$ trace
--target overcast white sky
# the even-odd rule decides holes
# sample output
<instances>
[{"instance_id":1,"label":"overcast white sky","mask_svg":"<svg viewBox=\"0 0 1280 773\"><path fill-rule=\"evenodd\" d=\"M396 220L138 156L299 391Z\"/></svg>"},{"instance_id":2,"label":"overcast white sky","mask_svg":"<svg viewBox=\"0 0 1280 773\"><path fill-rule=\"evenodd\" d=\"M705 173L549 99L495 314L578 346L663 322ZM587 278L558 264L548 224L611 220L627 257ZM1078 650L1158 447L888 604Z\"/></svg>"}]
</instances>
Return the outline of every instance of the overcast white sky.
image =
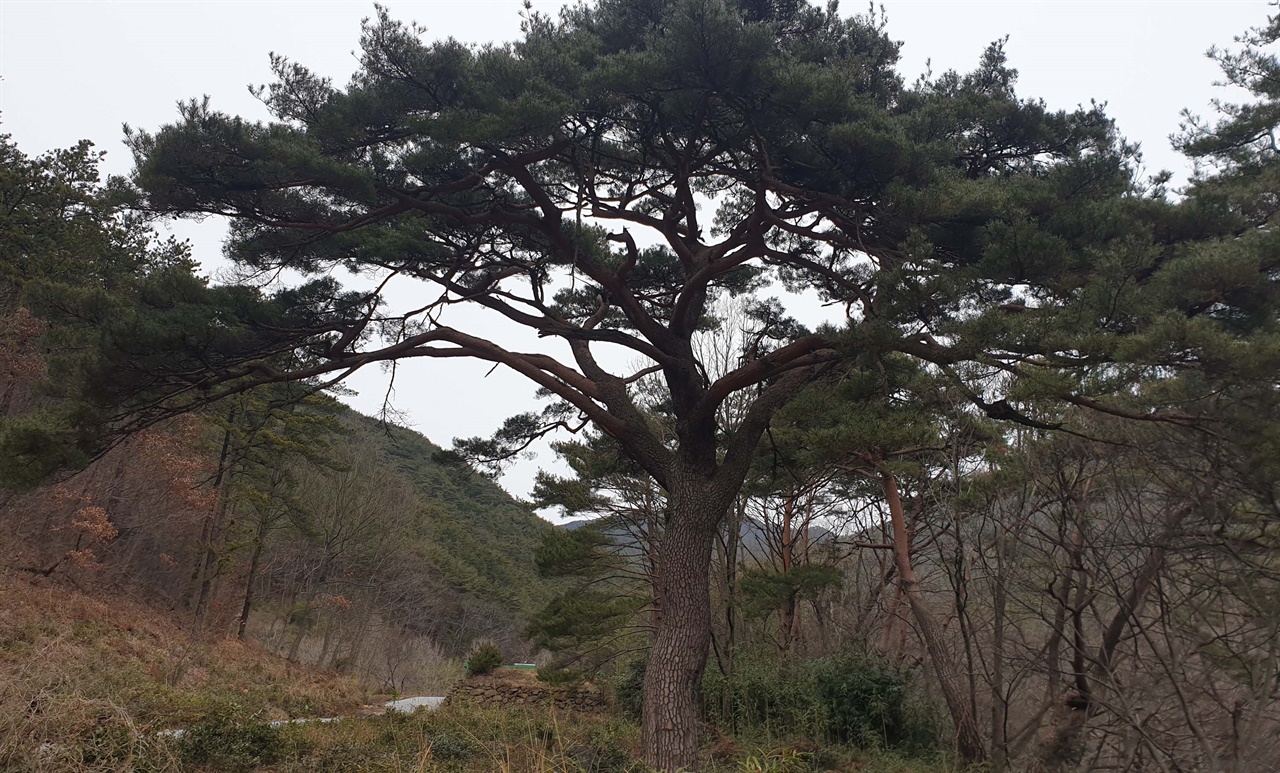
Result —
<instances>
[{"instance_id":1,"label":"overcast white sky","mask_svg":"<svg viewBox=\"0 0 1280 773\"><path fill-rule=\"evenodd\" d=\"M175 119L177 101L208 94L217 109L250 117L266 117L245 86L269 81L268 52L279 52L343 84L354 69L360 20L373 13L373 3L342 0L208 1L0 0L0 132L11 134L22 150L32 155L88 137L107 153L105 172L128 173L131 161L121 144L123 122L148 130ZM1141 142L1150 171L1168 168L1185 177L1186 167L1167 142L1184 106L1205 113L1213 96L1229 96L1213 85L1219 72L1203 54L1212 45L1230 45L1234 36L1266 20L1267 0L1060 2L942 2L934 0L886 0L890 34L904 43L901 71L912 80L930 59L934 71L970 69L989 42L1007 34L1010 61L1020 72L1020 94L1044 98L1051 107L1065 108L1100 100L1130 139ZM394 403L410 425L445 447L454 436L487 435L509 414L534 407L531 388L521 377L476 363L446 361L408 364L399 373ZM394 17L426 24L430 35L478 42L510 39L518 34L520 0L385 0ZM197 257L212 263L219 255L222 229L215 223L179 226L175 232L191 239ZM351 383L361 394L349 402L368 413L382 404L385 375L372 369ZM551 461L547 452L509 471L502 483L517 496L527 496L536 468ZM534 0L537 9L553 12L562 3ZM866 9L859 1L843 6L849 14Z\"/></svg>"}]
</instances>

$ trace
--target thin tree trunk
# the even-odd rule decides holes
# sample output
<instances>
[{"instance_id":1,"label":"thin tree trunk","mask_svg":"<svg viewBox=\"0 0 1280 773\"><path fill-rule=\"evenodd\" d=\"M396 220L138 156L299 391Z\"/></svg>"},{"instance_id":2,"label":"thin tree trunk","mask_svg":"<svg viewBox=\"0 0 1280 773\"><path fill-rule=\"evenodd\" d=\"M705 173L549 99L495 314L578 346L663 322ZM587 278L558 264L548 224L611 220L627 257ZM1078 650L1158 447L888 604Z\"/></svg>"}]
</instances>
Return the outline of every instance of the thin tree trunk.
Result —
<instances>
[{"instance_id":1,"label":"thin tree trunk","mask_svg":"<svg viewBox=\"0 0 1280 773\"><path fill-rule=\"evenodd\" d=\"M896 603L896 598L898 594L896 580L896 564L890 559L887 564L882 559L877 559L880 565L881 571L879 579L866 600L862 604L857 614L854 630L860 633L866 631L873 612L878 608L882 606L879 602L884 594L886 588L893 588L894 599L889 602L889 612L881 633L881 650L888 656L892 656L890 649L890 633L889 629L892 622L892 605ZM865 637L871 638L868 632Z\"/></svg>"},{"instance_id":2,"label":"thin tree trunk","mask_svg":"<svg viewBox=\"0 0 1280 773\"><path fill-rule=\"evenodd\" d=\"M200 545L207 546L212 545L214 522L225 500L224 481L229 471L228 462L232 445L231 423L235 421L236 411L234 404L229 410L216 468L216 475L211 485L218 493L218 505L203 518ZM184 600L184 608L191 609L202 586L200 581L205 562L205 554L199 553L193 563L189 587ZM198 608L194 618L199 621L200 613Z\"/></svg>"},{"instance_id":3,"label":"thin tree trunk","mask_svg":"<svg viewBox=\"0 0 1280 773\"><path fill-rule=\"evenodd\" d=\"M1191 505L1184 505L1168 512L1157 542L1151 549L1128 591L1121 600L1117 610L1106 629L1095 660L1095 668L1100 677L1109 680L1117 651L1126 629L1141 611L1148 594L1156 582L1164 565L1165 545L1177 531L1182 521L1191 510Z\"/></svg>"},{"instance_id":4,"label":"thin tree trunk","mask_svg":"<svg viewBox=\"0 0 1280 773\"><path fill-rule=\"evenodd\" d=\"M301 622L299 622L297 631L293 639L288 653L286 659L292 663L297 663L301 644L307 632L307 627Z\"/></svg>"},{"instance_id":5,"label":"thin tree trunk","mask_svg":"<svg viewBox=\"0 0 1280 773\"><path fill-rule=\"evenodd\" d=\"M783 507L779 549L780 572L785 578L794 567L793 544L793 523L796 494L789 491ZM793 632L793 624L796 608L796 597L790 594L780 609L779 616L779 649L782 654L787 654L791 648Z\"/></svg>"},{"instance_id":6,"label":"thin tree trunk","mask_svg":"<svg viewBox=\"0 0 1280 773\"><path fill-rule=\"evenodd\" d=\"M201 569L201 581L194 616L197 626L202 622L207 612L215 578L218 574L218 564L219 554L217 546L221 539L230 510L229 493L224 486L224 491L217 506L209 533L209 539L205 546Z\"/></svg>"},{"instance_id":7,"label":"thin tree trunk","mask_svg":"<svg viewBox=\"0 0 1280 773\"><path fill-rule=\"evenodd\" d=\"M1072 569L1080 578L1072 608L1073 630L1073 676L1077 692L1068 699L1067 706L1070 712L1056 734L1056 745L1061 748L1072 748L1089 718L1101 710L1094 694L1094 684L1110 684L1117 651L1125 632L1136 620L1151 589L1155 584L1164 565L1164 546L1177 532L1183 520L1191 511L1191 506L1186 504L1167 512L1161 531L1128 590L1119 601L1118 607L1105 629L1095 655L1088 654L1083 628L1083 610L1089 601L1083 564L1084 528L1079 521L1072 540Z\"/></svg>"},{"instance_id":8,"label":"thin tree trunk","mask_svg":"<svg viewBox=\"0 0 1280 773\"><path fill-rule=\"evenodd\" d=\"M1064 587L1063 598L1068 599L1067 592L1071 593L1069 605L1066 611L1070 614L1072 635L1071 640L1072 651L1071 668L1074 690L1067 698L1063 707L1064 714L1053 735L1052 747L1059 758L1059 768L1066 769L1083 759L1084 749L1080 743L1080 737L1088 718L1088 709L1092 702L1086 661L1087 657L1083 613L1089 602L1089 578L1083 561L1084 537L1083 514L1077 511L1075 527L1071 538L1069 577L1075 577L1074 587Z\"/></svg>"},{"instance_id":9,"label":"thin tree trunk","mask_svg":"<svg viewBox=\"0 0 1280 773\"><path fill-rule=\"evenodd\" d=\"M955 600L956 618L964 652L964 662L967 675L970 710L975 719L978 715L977 700L977 667L973 644L973 637L968 608L968 595L967 580L969 572L965 559L965 547L958 525L956 531L955 572L953 583Z\"/></svg>"},{"instance_id":10,"label":"thin tree trunk","mask_svg":"<svg viewBox=\"0 0 1280 773\"><path fill-rule=\"evenodd\" d=\"M1006 536L997 530L996 559L997 572L993 592L993 626L991 692L991 773L1004 773L1008 758L1007 737L1008 703L1004 679L1004 646L1007 593L1005 581L1005 560Z\"/></svg>"},{"instance_id":11,"label":"thin tree trunk","mask_svg":"<svg viewBox=\"0 0 1280 773\"><path fill-rule=\"evenodd\" d=\"M725 638L724 654L720 661L722 674L725 678L725 686L721 693L721 715L729 720L731 733L737 731L737 716L733 709L733 685L735 652L737 644L736 591L739 546L745 506L745 499L738 496L726 529L724 579L726 585L725 618L726 633Z\"/></svg>"},{"instance_id":12,"label":"thin tree trunk","mask_svg":"<svg viewBox=\"0 0 1280 773\"><path fill-rule=\"evenodd\" d=\"M1073 674L1076 691L1067 701L1068 716L1055 735L1057 747L1078 749L1078 739L1086 724L1101 708L1094 694L1094 685L1110 683L1117 650L1125 632L1140 611L1150 590L1158 579L1164 564L1164 544L1175 534L1183 519L1192 510L1189 504L1168 512L1161 533L1105 629L1096 654L1091 656L1088 652L1083 627L1083 611L1089 602L1087 579L1083 564L1084 532L1081 520L1072 539L1074 573L1080 577L1072 610L1073 628Z\"/></svg>"},{"instance_id":13,"label":"thin tree trunk","mask_svg":"<svg viewBox=\"0 0 1280 773\"><path fill-rule=\"evenodd\" d=\"M318 668L322 669L326 668L326 662L330 655L330 651L334 640L333 633L336 624L335 621L336 611L330 610L327 618L322 641L322 645L320 653L314 665Z\"/></svg>"},{"instance_id":14,"label":"thin tree trunk","mask_svg":"<svg viewBox=\"0 0 1280 773\"><path fill-rule=\"evenodd\" d=\"M347 653L344 665L338 670L344 673L352 673L359 669L358 661L359 655L364 649L364 644L372 624L376 599L376 596L366 601L361 617L361 621L350 641L347 648Z\"/></svg>"},{"instance_id":15,"label":"thin tree trunk","mask_svg":"<svg viewBox=\"0 0 1280 773\"><path fill-rule=\"evenodd\" d=\"M1073 571L1078 579L1076 585L1070 611L1072 628L1072 645L1073 649L1072 664L1073 683L1077 694L1068 700L1072 708L1084 708L1090 704L1090 687L1088 678L1086 661L1087 657L1083 613L1089 601L1089 579L1083 564L1083 525L1078 524L1072 538L1072 549Z\"/></svg>"},{"instance_id":16,"label":"thin tree trunk","mask_svg":"<svg viewBox=\"0 0 1280 773\"><path fill-rule=\"evenodd\" d=\"M893 532L894 553L902 595L906 598L955 726L957 749L967 762L982 762L986 759L985 747L974 715L961 685L962 677L942 638L941 633L931 611L926 607L920 590L918 577L912 565L905 516L896 480L892 474L882 469L879 474L890 513Z\"/></svg>"},{"instance_id":17,"label":"thin tree trunk","mask_svg":"<svg viewBox=\"0 0 1280 773\"><path fill-rule=\"evenodd\" d=\"M1049 673L1047 695L1051 703L1057 703L1062 679L1061 660L1061 648L1065 637L1067 612L1070 607L1075 576L1074 572L1076 562L1074 548L1070 548L1067 565L1061 576L1061 583L1059 587L1050 586L1050 592L1055 601L1055 610L1047 649L1046 664ZM1065 535L1061 535L1060 539L1065 543Z\"/></svg>"},{"instance_id":18,"label":"thin tree trunk","mask_svg":"<svg viewBox=\"0 0 1280 773\"><path fill-rule=\"evenodd\" d=\"M237 638L243 642L246 637L246 630L254 595L255 584L260 566L260 561L265 540L265 520L261 520L259 526L250 561L243 600L237 628Z\"/></svg>"}]
</instances>

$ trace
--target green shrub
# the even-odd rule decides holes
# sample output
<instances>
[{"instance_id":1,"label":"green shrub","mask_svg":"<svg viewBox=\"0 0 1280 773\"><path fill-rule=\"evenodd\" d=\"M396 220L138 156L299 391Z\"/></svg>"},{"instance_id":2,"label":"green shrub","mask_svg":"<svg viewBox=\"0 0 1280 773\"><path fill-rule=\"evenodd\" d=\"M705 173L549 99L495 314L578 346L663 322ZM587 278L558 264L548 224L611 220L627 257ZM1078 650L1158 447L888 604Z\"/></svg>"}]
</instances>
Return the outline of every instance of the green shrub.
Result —
<instances>
[{"instance_id":1,"label":"green shrub","mask_svg":"<svg viewBox=\"0 0 1280 773\"><path fill-rule=\"evenodd\" d=\"M734 659L732 675L728 679L716 669L708 668L704 683L704 702L709 718L717 725L735 734L741 732L773 738L793 736L826 740L826 723L811 661L780 658L776 652L760 648L744 648Z\"/></svg>"},{"instance_id":2,"label":"green shrub","mask_svg":"<svg viewBox=\"0 0 1280 773\"><path fill-rule=\"evenodd\" d=\"M642 658L637 658L626 663L619 667L615 674L613 686L617 706L624 716L633 721L641 721L643 705L643 685L648 661Z\"/></svg>"},{"instance_id":3,"label":"green shrub","mask_svg":"<svg viewBox=\"0 0 1280 773\"><path fill-rule=\"evenodd\" d=\"M467 670L472 677L489 673L503 664L504 660L503 654L497 646L491 642L483 642L472 651L467 660Z\"/></svg>"},{"instance_id":4,"label":"green shrub","mask_svg":"<svg viewBox=\"0 0 1280 773\"><path fill-rule=\"evenodd\" d=\"M471 759L477 752L475 745L466 737L445 731L435 731L427 734L426 738L430 745L432 757L439 760L447 761L456 760L463 761Z\"/></svg>"},{"instance_id":5,"label":"green shrub","mask_svg":"<svg viewBox=\"0 0 1280 773\"><path fill-rule=\"evenodd\" d=\"M824 742L850 744L863 748L893 748L919 752L936 746L938 721L925 700L911 689L910 673L888 663L878 656L854 649L819 659L782 658L775 651L746 649L736 657L731 678L726 678L715 669L709 669L704 682L704 703L707 716L714 723L730 731L761 735L771 738L801 737Z\"/></svg>"},{"instance_id":6,"label":"green shrub","mask_svg":"<svg viewBox=\"0 0 1280 773\"><path fill-rule=\"evenodd\" d=\"M605 724L592 729L585 749L589 750L586 755L578 754L579 762L583 759L589 759L592 764L584 768L592 773L624 773L633 767L634 762L624 748L624 740L620 738L616 728Z\"/></svg>"},{"instance_id":7,"label":"green shrub","mask_svg":"<svg viewBox=\"0 0 1280 773\"><path fill-rule=\"evenodd\" d=\"M780 749L766 752L759 755L748 756L738 762L738 773L807 773L811 768L808 754L792 749Z\"/></svg>"},{"instance_id":8,"label":"green shrub","mask_svg":"<svg viewBox=\"0 0 1280 773\"><path fill-rule=\"evenodd\" d=\"M156 758L151 740L123 722L121 717L99 715L97 724L79 734L66 750L74 757L78 755L80 764L85 768L95 770L125 770L138 771L153 770L163 765ZM0 750L0 766L5 755Z\"/></svg>"},{"instance_id":9,"label":"green shrub","mask_svg":"<svg viewBox=\"0 0 1280 773\"><path fill-rule=\"evenodd\" d=\"M814 682L825 717L827 738L864 747L896 748L902 745L908 735L906 711L906 681L902 673L879 659L862 653L850 652L812 662Z\"/></svg>"},{"instance_id":10,"label":"green shrub","mask_svg":"<svg viewBox=\"0 0 1280 773\"><path fill-rule=\"evenodd\" d=\"M192 765L206 765L221 771L247 771L275 764L285 756L284 741L281 730L257 719L242 721L223 715L215 715L188 728L179 739L178 752L183 762Z\"/></svg>"},{"instance_id":11,"label":"green shrub","mask_svg":"<svg viewBox=\"0 0 1280 773\"><path fill-rule=\"evenodd\" d=\"M579 684L585 680L586 675L579 670L561 667L553 665L543 666L537 669L537 680L551 686L571 686Z\"/></svg>"}]
</instances>

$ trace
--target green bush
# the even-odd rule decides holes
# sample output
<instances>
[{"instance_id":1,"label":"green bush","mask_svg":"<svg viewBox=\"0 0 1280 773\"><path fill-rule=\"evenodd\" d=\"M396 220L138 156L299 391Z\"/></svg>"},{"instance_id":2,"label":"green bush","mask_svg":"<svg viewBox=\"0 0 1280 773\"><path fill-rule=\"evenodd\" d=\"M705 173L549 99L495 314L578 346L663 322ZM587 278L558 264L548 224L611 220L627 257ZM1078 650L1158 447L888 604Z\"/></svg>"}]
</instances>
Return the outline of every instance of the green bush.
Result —
<instances>
[{"instance_id":1,"label":"green bush","mask_svg":"<svg viewBox=\"0 0 1280 773\"><path fill-rule=\"evenodd\" d=\"M910 673L888 663L875 654L852 650L819 659L784 658L767 649L745 650L735 658L733 674L727 679L715 669L708 669L704 684L704 704L709 720L726 730L777 738L799 737L832 743L850 744L865 748L892 748L919 752L936 746L938 721L928 705L911 688Z\"/></svg>"},{"instance_id":2,"label":"green bush","mask_svg":"<svg viewBox=\"0 0 1280 773\"><path fill-rule=\"evenodd\" d=\"M216 715L192 726L183 733L178 744L179 755L183 762L191 765L208 766L221 771L248 771L277 763L285 756L284 739L280 729L258 720L238 721L231 717Z\"/></svg>"},{"instance_id":3,"label":"green bush","mask_svg":"<svg viewBox=\"0 0 1280 773\"><path fill-rule=\"evenodd\" d=\"M647 659L637 658L622 665L616 671L613 684L616 704L625 717L637 722L641 720L643 705L643 685L646 671Z\"/></svg>"},{"instance_id":4,"label":"green bush","mask_svg":"<svg viewBox=\"0 0 1280 773\"><path fill-rule=\"evenodd\" d=\"M851 652L814 661L811 665L818 699L823 711L828 739L865 747L895 748L902 746L908 735L906 699L907 683L902 673L879 659L869 655Z\"/></svg>"},{"instance_id":5,"label":"green bush","mask_svg":"<svg viewBox=\"0 0 1280 773\"><path fill-rule=\"evenodd\" d=\"M747 733L772 738L799 737L826 740L827 725L820 701L812 661L780 658L777 653L761 648L739 650L734 660L732 675L727 679L718 669L708 668L704 682L704 705L712 722L732 733Z\"/></svg>"},{"instance_id":6,"label":"green bush","mask_svg":"<svg viewBox=\"0 0 1280 773\"><path fill-rule=\"evenodd\" d=\"M426 739L429 743L433 759L448 761L455 760L463 761L471 759L477 752L475 745L466 737L446 731L437 731L426 734Z\"/></svg>"},{"instance_id":7,"label":"green bush","mask_svg":"<svg viewBox=\"0 0 1280 773\"><path fill-rule=\"evenodd\" d=\"M749 756L738 762L738 772L743 773L806 773L811 770L808 754L792 749L771 750L762 754Z\"/></svg>"},{"instance_id":8,"label":"green bush","mask_svg":"<svg viewBox=\"0 0 1280 773\"><path fill-rule=\"evenodd\" d=\"M537 680L551 686L571 686L579 684L585 680L586 676L582 671L553 665L543 666L537 669Z\"/></svg>"},{"instance_id":9,"label":"green bush","mask_svg":"<svg viewBox=\"0 0 1280 773\"><path fill-rule=\"evenodd\" d=\"M489 673L503 664L504 660L503 654L497 646L490 642L483 642L472 651L467 660L467 670L472 677Z\"/></svg>"},{"instance_id":10,"label":"green bush","mask_svg":"<svg viewBox=\"0 0 1280 773\"><path fill-rule=\"evenodd\" d=\"M130 770L136 773L164 769L163 754L158 753L153 740L139 733L116 716L99 715L99 723L79 734L67 749L73 758L78 755L81 769L102 770ZM0 766L7 758L2 749L0 749ZM68 760L68 770L73 767Z\"/></svg>"},{"instance_id":11,"label":"green bush","mask_svg":"<svg viewBox=\"0 0 1280 773\"><path fill-rule=\"evenodd\" d=\"M616 727L603 725L591 729L588 747L590 751L588 757L594 764L586 769L597 773L624 773L633 767L633 760L624 748L625 741L619 737Z\"/></svg>"}]
</instances>

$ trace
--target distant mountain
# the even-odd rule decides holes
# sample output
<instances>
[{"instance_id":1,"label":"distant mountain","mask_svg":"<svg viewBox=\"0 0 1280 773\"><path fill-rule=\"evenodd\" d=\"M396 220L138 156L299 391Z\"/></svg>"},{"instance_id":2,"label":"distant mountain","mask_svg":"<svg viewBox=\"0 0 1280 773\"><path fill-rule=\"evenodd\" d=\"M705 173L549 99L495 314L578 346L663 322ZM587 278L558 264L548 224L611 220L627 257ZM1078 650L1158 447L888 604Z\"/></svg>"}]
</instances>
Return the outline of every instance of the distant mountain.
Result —
<instances>
[{"instance_id":1,"label":"distant mountain","mask_svg":"<svg viewBox=\"0 0 1280 773\"><path fill-rule=\"evenodd\" d=\"M491 618L490 623L513 632L522 628L524 617L545 605L551 594L549 584L539 577L532 557L543 535L556 527L538 517L528 505L518 502L493 481L469 468L440 461L441 448L417 432L385 424L351 411L345 422L356 432L375 440L400 475L410 482L420 503L417 519L402 548L419 563L418 569L448 590L435 596L431 615L418 622L448 648L463 647L474 626L466 625L454 635L447 629L459 627L463 618Z\"/></svg>"}]
</instances>

